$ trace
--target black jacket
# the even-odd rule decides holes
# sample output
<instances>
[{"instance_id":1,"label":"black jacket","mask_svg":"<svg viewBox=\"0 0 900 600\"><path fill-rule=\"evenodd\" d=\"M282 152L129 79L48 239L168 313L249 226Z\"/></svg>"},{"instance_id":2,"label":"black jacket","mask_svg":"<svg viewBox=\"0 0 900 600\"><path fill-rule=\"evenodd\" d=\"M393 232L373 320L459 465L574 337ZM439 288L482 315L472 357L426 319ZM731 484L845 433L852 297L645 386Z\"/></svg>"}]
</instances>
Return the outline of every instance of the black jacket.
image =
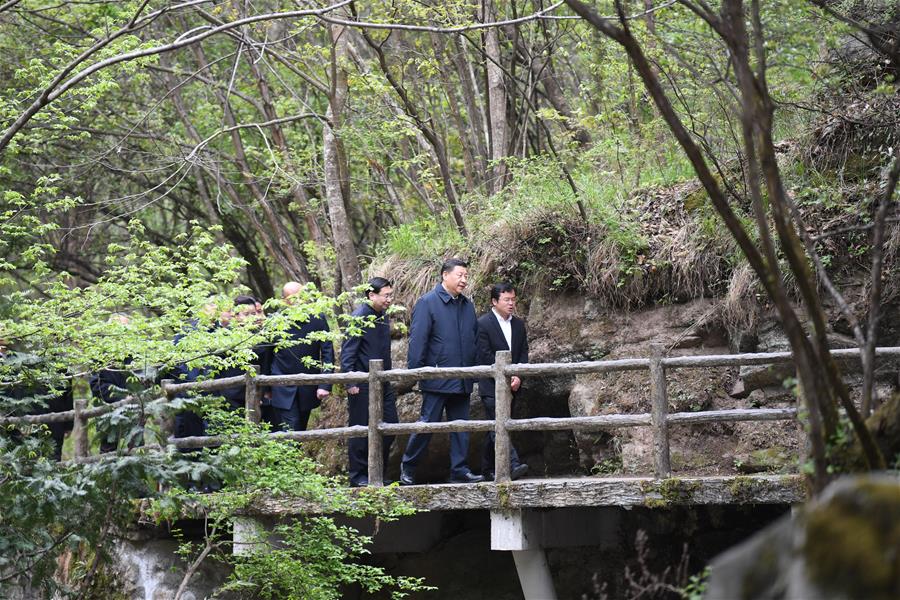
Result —
<instances>
[{"instance_id":1,"label":"black jacket","mask_svg":"<svg viewBox=\"0 0 900 600\"><path fill-rule=\"evenodd\" d=\"M322 369L316 366L308 367L303 363L302 358L307 355L317 362L328 364L334 363L334 348L331 341L305 340L308 335L316 331L329 331L329 327L323 315L310 318L307 322L295 324L287 333L294 344L275 352L272 360L271 375L308 374L322 373ZM316 395L316 389L331 390L332 385L309 386L272 386L271 405L282 410L288 410L297 399L301 411L310 411L321 404Z\"/></svg>"},{"instance_id":2,"label":"black jacket","mask_svg":"<svg viewBox=\"0 0 900 600\"><path fill-rule=\"evenodd\" d=\"M390 321L388 316L377 312L367 304L363 304L353 311L352 316L357 317L375 317L373 326L365 328L361 335L345 338L341 348L340 364L342 373L355 371L368 372L369 360L380 359L384 361L383 370L391 370L391 354Z\"/></svg>"},{"instance_id":3,"label":"black jacket","mask_svg":"<svg viewBox=\"0 0 900 600\"><path fill-rule=\"evenodd\" d=\"M479 365L492 365L495 360L495 352L503 350L511 350L511 363L529 363L529 351L527 334L524 322L516 316L512 316L511 327L512 348L508 347L505 336L492 309L478 318L478 340L477 347ZM492 377L478 380L480 396L495 397L495 383Z\"/></svg>"}]
</instances>

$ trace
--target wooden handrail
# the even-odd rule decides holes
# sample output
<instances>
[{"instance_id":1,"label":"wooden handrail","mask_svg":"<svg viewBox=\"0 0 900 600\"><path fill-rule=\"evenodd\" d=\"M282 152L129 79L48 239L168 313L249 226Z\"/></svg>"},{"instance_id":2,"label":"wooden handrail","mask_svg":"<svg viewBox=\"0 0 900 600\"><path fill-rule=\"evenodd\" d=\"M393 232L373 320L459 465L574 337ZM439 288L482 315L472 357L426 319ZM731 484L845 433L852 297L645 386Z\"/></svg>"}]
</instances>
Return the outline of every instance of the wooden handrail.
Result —
<instances>
[{"instance_id":1,"label":"wooden handrail","mask_svg":"<svg viewBox=\"0 0 900 600\"><path fill-rule=\"evenodd\" d=\"M787 364L793 360L791 352L669 357L663 356L661 349L655 349L653 357L565 363L510 364L510 352L498 352L493 365L451 368L431 367L383 371L383 361L371 361L367 372L278 375L247 375L196 382L176 383L167 379L160 384L167 399L185 392L211 392L241 385L245 385L245 416L249 421L260 422L262 388L280 385L354 384L366 382L369 388L369 425L294 432L272 432L274 438L294 440L368 438L369 483L383 486L383 436L400 434L493 431L495 435L495 476L497 482L509 481L510 432L567 430L584 431L650 426L654 429L654 469L657 477L668 477L671 471L667 427L674 425L725 422L787 420L797 418L797 409L733 409L692 412L668 413L666 370L672 369ZM510 376L568 375L647 370L650 377L651 413L597 415L578 417L547 417L513 419L510 412L512 397L509 381ZM462 420L434 423L383 423L383 387L385 383L448 378L493 378L495 384L496 418L492 420ZM87 455L85 436L88 419L106 414L124 405L139 403L131 396L120 401L88 409L80 399L75 410L47 414L0 418L0 424L76 421L76 463L95 459ZM196 448L219 445L229 438L220 436L171 437L172 432L162 425L167 448ZM831 350L832 356L843 362L860 360L859 348ZM900 347L876 348L876 358L900 358ZM145 450L161 449L165 446L150 445Z\"/></svg>"}]
</instances>

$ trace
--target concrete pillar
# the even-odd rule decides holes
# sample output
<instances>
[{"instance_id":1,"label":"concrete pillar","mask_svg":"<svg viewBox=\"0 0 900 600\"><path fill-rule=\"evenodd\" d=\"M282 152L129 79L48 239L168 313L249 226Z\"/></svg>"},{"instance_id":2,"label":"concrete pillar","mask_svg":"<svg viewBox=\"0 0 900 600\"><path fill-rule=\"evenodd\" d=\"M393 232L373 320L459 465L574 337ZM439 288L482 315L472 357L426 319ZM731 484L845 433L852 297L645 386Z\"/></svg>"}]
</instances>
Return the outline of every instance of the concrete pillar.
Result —
<instances>
[{"instance_id":1,"label":"concrete pillar","mask_svg":"<svg viewBox=\"0 0 900 600\"><path fill-rule=\"evenodd\" d=\"M552 578L541 541L542 519L540 513L532 511L511 510L507 511L491 511L491 550L504 550L512 552L525 600L557 600Z\"/></svg>"},{"instance_id":2,"label":"concrete pillar","mask_svg":"<svg viewBox=\"0 0 900 600\"><path fill-rule=\"evenodd\" d=\"M549 568L543 548L517 551L512 552L523 593L525 600L556 600L557 598Z\"/></svg>"},{"instance_id":3,"label":"concrete pillar","mask_svg":"<svg viewBox=\"0 0 900 600\"><path fill-rule=\"evenodd\" d=\"M239 516L234 516L232 520L233 554L238 556L249 554L254 548L258 548L261 541L264 541L267 537L265 524L259 520L251 517Z\"/></svg>"}]
</instances>

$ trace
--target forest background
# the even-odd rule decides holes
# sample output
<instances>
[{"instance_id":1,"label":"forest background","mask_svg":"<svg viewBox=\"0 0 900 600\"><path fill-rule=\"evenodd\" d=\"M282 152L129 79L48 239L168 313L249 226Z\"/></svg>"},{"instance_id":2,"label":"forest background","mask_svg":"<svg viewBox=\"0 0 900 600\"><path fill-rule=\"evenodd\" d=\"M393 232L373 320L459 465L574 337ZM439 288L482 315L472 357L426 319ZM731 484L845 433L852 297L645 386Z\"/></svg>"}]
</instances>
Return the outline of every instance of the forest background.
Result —
<instances>
[{"instance_id":1,"label":"forest background","mask_svg":"<svg viewBox=\"0 0 900 600\"><path fill-rule=\"evenodd\" d=\"M404 305L433 284L440 258L458 254L473 259L476 296L489 278L510 279L528 293L586 293L610 306L631 307L706 294L733 298L731 317L744 322L773 305L794 334L791 346L813 365L799 377L821 422L815 475L825 478L827 443L836 433L840 389L817 390L811 381L836 381L814 369L827 352L813 297L840 273L871 264L872 278L861 306L847 306L847 327L863 345L874 344L877 308L898 294L893 272L897 243L893 204L898 172L898 6L889 0L722 2L446 2L101 1L67 2L11 0L0 5L0 336L15 349L41 356L38 378L70 377L129 362L164 367L187 360L221 362L215 352L229 347L228 366L247 364L254 336L229 331L175 347L170 340L213 299L224 309L239 285L268 300L287 279L315 284L302 311L346 307L348 295L370 272L394 277ZM804 304L812 319L800 321L791 305ZM109 320L121 312L132 317L127 327ZM856 435L866 435L844 401ZM885 460L868 447L869 466Z\"/></svg>"}]
</instances>

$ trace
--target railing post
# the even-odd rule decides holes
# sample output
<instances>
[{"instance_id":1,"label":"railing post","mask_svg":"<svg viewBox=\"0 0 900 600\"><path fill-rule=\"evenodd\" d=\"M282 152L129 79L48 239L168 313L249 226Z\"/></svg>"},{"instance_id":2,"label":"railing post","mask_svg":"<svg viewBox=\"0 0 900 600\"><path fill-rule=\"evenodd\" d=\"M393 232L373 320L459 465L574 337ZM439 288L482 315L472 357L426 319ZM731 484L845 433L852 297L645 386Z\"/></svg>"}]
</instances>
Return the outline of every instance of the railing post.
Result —
<instances>
[{"instance_id":1,"label":"railing post","mask_svg":"<svg viewBox=\"0 0 900 600\"><path fill-rule=\"evenodd\" d=\"M653 428L654 442L653 446L655 474L657 478L665 478L670 476L671 472L667 418L668 412L667 387L665 372L665 368L662 361L664 351L662 346L653 345L652 354L650 360L651 414L651 423Z\"/></svg>"},{"instance_id":2,"label":"railing post","mask_svg":"<svg viewBox=\"0 0 900 600\"><path fill-rule=\"evenodd\" d=\"M250 373L245 373L245 414L246 420L252 423L260 423L261 419L261 400L260 387L255 375Z\"/></svg>"},{"instance_id":3,"label":"railing post","mask_svg":"<svg viewBox=\"0 0 900 600\"><path fill-rule=\"evenodd\" d=\"M90 449L88 437L88 426L87 419L81 416L86 407L86 400L77 398L74 402L74 408L75 414L72 433L73 441L73 453L75 458L80 458L88 456Z\"/></svg>"},{"instance_id":4,"label":"railing post","mask_svg":"<svg viewBox=\"0 0 900 600\"><path fill-rule=\"evenodd\" d=\"M383 396L382 383L378 376L383 368L384 361L380 359L369 360L368 385L369 396L368 401L368 476L369 486L378 487L383 486L384 473L383 456L383 438L378 429L383 420Z\"/></svg>"},{"instance_id":5,"label":"railing post","mask_svg":"<svg viewBox=\"0 0 900 600\"><path fill-rule=\"evenodd\" d=\"M158 422L159 432L159 443L164 449L168 444L168 440L174 436L174 431L175 427L174 416L166 412L162 413ZM160 382L161 389L166 398L167 403L172 401L172 395L167 388L176 382L172 379L165 379Z\"/></svg>"},{"instance_id":6,"label":"railing post","mask_svg":"<svg viewBox=\"0 0 900 600\"><path fill-rule=\"evenodd\" d=\"M498 351L495 355L495 362L493 366L495 386L495 421L494 425L495 441L495 461L494 470L496 483L504 483L511 481L510 470L510 451L511 445L509 433L506 426L511 414L512 392L509 381L504 369L511 364L511 353L507 351Z\"/></svg>"}]
</instances>

